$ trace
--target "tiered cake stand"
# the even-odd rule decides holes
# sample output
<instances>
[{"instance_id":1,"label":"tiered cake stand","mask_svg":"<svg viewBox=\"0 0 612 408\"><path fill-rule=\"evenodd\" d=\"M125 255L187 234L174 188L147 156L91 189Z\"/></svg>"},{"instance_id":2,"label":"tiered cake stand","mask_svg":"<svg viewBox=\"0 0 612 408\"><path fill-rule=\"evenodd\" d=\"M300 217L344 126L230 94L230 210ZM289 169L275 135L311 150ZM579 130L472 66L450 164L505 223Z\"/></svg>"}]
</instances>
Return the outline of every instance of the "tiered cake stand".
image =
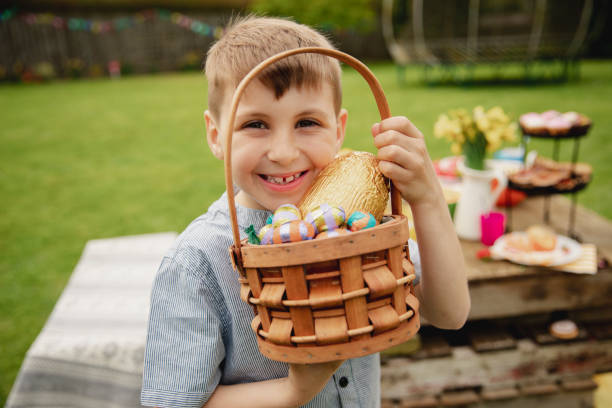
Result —
<instances>
[{"instance_id":1,"label":"tiered cake stand","mask_svg":"<svg viewBox=\"0 0 612 408\"><path fill-rule=\"evenodd\" d=\"M524 192L529 196L544 196L544 210L543 219L545 224L550 224L550 199L553 194L572 194L572 199L569 217L568 236L574 239L579 240L575 232L575 217L577 201L577 193L585 188L589 183L592 178L592 173L588 180L580 180L575 185L570 188L561 188L555 185L542 187L527 186L513 182L510 179L507 186L512 189ZM539 138L553 141L553 153L552 158L555 162L559 161L560 146L562 140L573 140L573 146L571 164L571 178L577 178L575 171L575 167L578 160L579 153L580 141L587 134L591 126L591 122L588 125L571 128L569 132L561 135L551 135L547 133L534 134L527 131L521 125L522 137L522 144L525 154L522 162L526 163L527 148L530 138ZM511 212L511 206L507 206L509 212Z\"/></svg>"}]
</instances>

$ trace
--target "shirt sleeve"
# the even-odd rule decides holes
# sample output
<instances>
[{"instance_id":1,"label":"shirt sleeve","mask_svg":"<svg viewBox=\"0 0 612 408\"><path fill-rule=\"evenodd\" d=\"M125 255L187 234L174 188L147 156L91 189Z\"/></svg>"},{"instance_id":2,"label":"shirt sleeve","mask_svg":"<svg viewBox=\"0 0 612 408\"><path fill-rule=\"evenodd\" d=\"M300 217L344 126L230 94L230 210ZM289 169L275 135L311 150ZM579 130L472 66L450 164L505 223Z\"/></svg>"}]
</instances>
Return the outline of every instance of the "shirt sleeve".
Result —
<instances>
[{"instance_id":1,"label":"shirt sleeve","mask_svg":"<svg viewBox=\"0 0 612 408\"><path fill-rule=\"evenodd\" d=\"M416 277L413 284L417 285L420 281L422 273L420 254L419 250L418 245L414 240L410 239L408 240L410 260L413 264L415 269L415 273Z\"/></svg>"},{"instance_id":2,"label":"shirt sleeve","mask_svg":"<svg viewBox=\"0 0 612 408\"><path fill-rule=\"evenodd\" d=\"M223 323L223 314L220 309L224 303L218 297L217 283L206 274L207 267L195 250L179 253L173 257L164 258L153 285L143 373L143 383L141 397L141 403L146 406L171 407L200 407L207 401L221 379L220 367L225 356L225 350L222 337Z\"/></svg>"}]
</instances>

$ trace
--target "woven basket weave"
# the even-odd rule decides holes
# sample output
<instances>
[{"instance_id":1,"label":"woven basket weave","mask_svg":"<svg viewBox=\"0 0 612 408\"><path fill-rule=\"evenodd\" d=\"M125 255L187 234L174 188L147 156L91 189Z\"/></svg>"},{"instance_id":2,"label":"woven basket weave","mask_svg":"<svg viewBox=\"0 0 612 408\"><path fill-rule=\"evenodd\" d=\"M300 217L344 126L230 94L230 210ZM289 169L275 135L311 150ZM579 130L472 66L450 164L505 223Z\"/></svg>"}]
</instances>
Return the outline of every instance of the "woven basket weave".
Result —
<instances>
[{"instance_id":1,"label":"woven basket weave","mask_svg":"<svg viewBox=\"0 0 612 408\"><path fill-rule=\"evenodd\" d=\"M273 360L294 363L316 363L358 357L373 353L403 342L414 336L419 328L419 304L413 289L414 268L409 259L408 245L409 231L407 219L401 213L401 196L391 184L392 215L380 225L343 236L284 244L264 245L252 245L240 240L236 214L231 165L231 151L232 131L240 98L248 85L261 71L281 59L300 53L317 53L336 58L354 68L366 79L375 98L382 120L390 117L388 105L380 84L368 68L358 60L344 53L326 48L308 47L283 52L267 59L251 70L239 84L233 96L225 141L225 174L234 243L229 249L233 265L240 275L241 299L254 307L255 315L252 324L262 354Z\"/></svg>"}]
</instances>

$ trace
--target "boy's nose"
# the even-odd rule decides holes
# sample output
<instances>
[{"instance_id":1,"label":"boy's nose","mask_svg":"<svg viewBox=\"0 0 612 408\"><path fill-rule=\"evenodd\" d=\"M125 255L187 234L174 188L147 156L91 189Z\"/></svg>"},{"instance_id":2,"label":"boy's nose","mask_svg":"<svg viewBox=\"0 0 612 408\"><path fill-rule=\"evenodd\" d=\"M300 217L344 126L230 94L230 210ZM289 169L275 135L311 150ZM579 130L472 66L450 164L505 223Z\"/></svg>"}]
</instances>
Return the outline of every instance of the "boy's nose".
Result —
<instances>
[{"instance_id":1,"label":"boy's nose","mask_svg":"<svg viewBox=\"0 0 612 408\"><path fill-rule=\"evenodd\" d=\"M268 152L268 159L281 165L285 166L290 164L299 157L299 150L294 142L293 137L286 135L282 135L277 137L272 138Z\"/></svg>"}]
</instances>

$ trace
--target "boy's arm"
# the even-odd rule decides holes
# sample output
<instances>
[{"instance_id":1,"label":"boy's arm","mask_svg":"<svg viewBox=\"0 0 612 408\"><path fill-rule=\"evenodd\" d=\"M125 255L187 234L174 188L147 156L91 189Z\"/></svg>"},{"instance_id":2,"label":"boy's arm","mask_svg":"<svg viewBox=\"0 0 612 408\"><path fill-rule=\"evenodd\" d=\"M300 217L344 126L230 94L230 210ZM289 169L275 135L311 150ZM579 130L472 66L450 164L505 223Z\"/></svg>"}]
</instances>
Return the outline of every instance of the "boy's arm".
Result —
<instances>
[{"instance_id":1,"label":"boy's arm","mask_svg":"<svg viewBox=\"0 0 612 408\"><path fill-rule=\"evenodd\" d=\"M442 200L438 203L411 206L412 210L421 260L422 272L422 278L420 284L416 286L416 295L422 302L421 311L428 321L440 328L449 329L458 329L463 326L470 308L470 302L463 254L445 201L441 192Z\"/></svg>"},{"instance_id":2,"label":"boy's arm","mask_svg":"<svg viewBox=\"0 0 612 408\"><path fill-rule=\"evenodd\" d=\"M329 379L343 361L335 361L327 363L307 365L290 365L288 377L258 382L230 385L219 385L205 405L206 408L222 407L279 408L297 407L305 404L314 398L323 388Z\"/></svg>"},{"instance_id":3,"label":"boy's arm","mask_svg":"<svg viewBox=\"0 0 612 408\"><path fill-rule=\"evenodd\" d=\"M379 165L382 173L391 179L403 197L411 206L421 259L422 271L421 283L417 287L416 291L421 303L422 314L435 326L448 329L458 329L464 324L469 312L470 302L463 254L438 180L421 132L405 117L392 117L374 125L372 131L378 151Z\"/></svg>"}]
</instances>

